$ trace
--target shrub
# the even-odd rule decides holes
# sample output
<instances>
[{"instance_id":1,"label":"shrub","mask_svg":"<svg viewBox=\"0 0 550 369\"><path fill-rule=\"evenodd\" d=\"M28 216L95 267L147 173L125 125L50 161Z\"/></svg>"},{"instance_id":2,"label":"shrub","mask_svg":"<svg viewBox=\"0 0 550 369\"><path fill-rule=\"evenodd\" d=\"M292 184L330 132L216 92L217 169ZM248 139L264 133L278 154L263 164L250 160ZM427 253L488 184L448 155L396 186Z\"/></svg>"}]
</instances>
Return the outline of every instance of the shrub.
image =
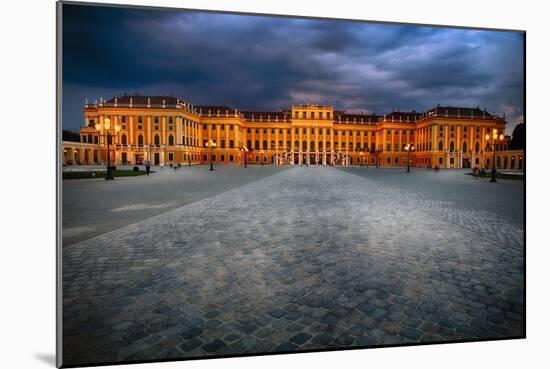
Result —
<instances>
[{"instance_id":1,"label":"shrub","mask_svg":"<svg viewBox=\"0 0 550 369\"><path fill-rule=\"evenodd\" d=\"M139 170L140 170L138 166L134 166L133 169L134 172L139 172Z\"/></svg>"}]
</instances>

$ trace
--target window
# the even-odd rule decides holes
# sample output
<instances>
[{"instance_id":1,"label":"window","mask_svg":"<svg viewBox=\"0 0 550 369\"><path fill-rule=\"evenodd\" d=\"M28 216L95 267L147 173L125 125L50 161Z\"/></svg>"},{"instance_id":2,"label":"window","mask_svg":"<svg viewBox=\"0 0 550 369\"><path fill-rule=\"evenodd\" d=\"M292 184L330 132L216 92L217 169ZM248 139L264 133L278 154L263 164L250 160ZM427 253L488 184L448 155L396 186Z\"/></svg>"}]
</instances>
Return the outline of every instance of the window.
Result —
<instances>
[{"instance_id":1,"label":"window","mask_svg":"<svg viewBox=\"0 0 550 369\"><path fill-rule=\"evenodd\" d=\"M121 143L122 145L126 145L127 143L127 137L124 133L121 137Z\"/></svg>"},{"instance_id":2,"label":"window","mask_svg":"<svg viewBox=\"0 0 550 369\"><path fill-rule=\"evenodd\" d=\"M138 144L139 146L143 146L144 142L144 140L143 135L139 134L141 135L138 135Z\"/></svg>"},{"instance_id":3,"label":"window","mask_svg":"<svg viewBox=\"0 0 550 369\"><path fill-rule=\"evenodd\" d=\"M154 144L156 145L160 145L160 137L157 135L155 135L154 138Z\"/></svg>"},{"instance_id":4,"label":"window","mask_svg":"<svg viewBox=\"0 0 550 369\"><path fill-rule=\"evenodd\" d=\"M269 149L268 148L268 144L266 140L265 139L262 143L262 148L265 150Z\"/></svg>"},{"instance_id":5,"label":"window","mask_svg":"<svg viewBox=\"0 0 550 369\"><path fill-rule=\"evenodd\" d=\"M169 135L168 140L168 145L173 146L174 144L174 137L173 135Z\"/></svg>"},{"instance_id":6,"label":"window","mask_svg":"<svg viewBox=\"0 0 550 369\"><path fill-rule=\"evenodd\" d=\"M255 140L254 147L255 149L259 149L259 141L257 140Z\"/></svg>"},{"instance_id":7,"label":"window","mask_svg":"<svg viewBox=\"0 0 550 369\"><path fill-rule=\"evenodd\" d=\"M212 130L216 130L216 124L212 124L211 128Z\"/></svg>"},{"instance_id":8,"label":"window","mask_svg":"<svg viewBox=\"0 0 550 369\"><path fill-rule=\"evenodd\" d=\"M232 155L229 156L229 161L232 162L234 161L234 156Z\"/></svg>"},{"instance_id":9,"label":"window","mask_svg":"<svg viewBox=\"0 0 550 369\"><path fill-rule=\"evenodd\" d=\"M439 151L443 150L443 142L441 141L439 141L438 146L438 150L441 150Z\"/></svg>"},{"instance_id":10,"label":"window","mask_svg":"<svg viewBox=\"0 0 550 369\"><path fill-rule=\"evenodd\" d=\"M313 128L311 128L310 132L313 136L315 133L315 129Z\"/></svg>"},{"instance_id":11,"label":"window","mask_svg":"<svg viewBox=\"0 0 550 369\"><path fill-rule=\"evenodd\" d=\"M311 119L314 119L315 118L315 114L316 113L312 112L310 114Z\"/></svg>"},{"instance_id":12,"label":"window","mask_svg":"<svg viewBox=\"0 0 550 369\"><path fill-rule=\"evenodd\" d=\"M225 160L225 155L222 154L221 157L221 161L224 162Z\"/></svg>"},{"instance_id":13,"label":"window","mask_svg":"<svg viewBox=\"0 0 550 369\"><path fill-rule=\"evenodd\" d=\"M295 130L295 134L298 134L299 132L298 128L295 128L294 132Z\"/></svg>"},{"instance_id":14,"label":"window","mask_svg":"<svg viewBox=\"0 0 550 369\"><path fill-rule=\"evenodd\" d=\"M318 115L319 119L323 119L323 115L322 112L319 112Z\"/></svg>"},{"instance_id":15,"label":"window","mask_svg":"<svg viewBox=\"0 0 550 369\"><path fill-rule=\"evenodd\" d=\"M454 165L454 159L452 156L450 159L450 165Z\"/></svg>"},{"instance_id":16,"label":"window","mask_svg":"<svg viewBox=\"0 0 550 369\"><path fill-rule=\"evenodd\" d=\"M224 131L225 129L225 124L221 124L221 130Z\"/></svg>"},{"instance_id":17,"label":"window","mask_svg":"<svg viewBox=\"0 0 550 369\"><path fill-rule=\"evenodd\" d=\"M441 157L440 156L438 161L441 166L443 163L443 158Z\"/></svg>"},{"instance_id":18,"label":"window","mask_svg":"<svg viewBox=\"0 0 550 369\"><path fill-rule=\"evenodd\" d=\"M247 140L247 146L245 146L249 149L252 147L251 140Z\"/></svg>"},{"instance_id":19,"label":"window","mask_svg":"<svg viewBox=\"0 0 550 369\"><path fill-rule=\"evenodd\" d=\"M389 164L391 163L391 158L389 157L386 158L386 163Z\"/></svg>"},{"instance_id":20,"label":"window","mask_svg":"<svg viewBox=\"0 0 550 369\"><path fill-rule=\"evenodd\" d=\"M169 118L169 124L173 124L173 118L171 115Z\"/></svg>"},{"instance_id":21,"label":"window","mask_svg":"<svg viewBox=\"0 0 550 369\"><path fill-rule=\"evenodd\" d=\"M394 160L394 164L399 164L399 161L398 157L395 157Z\"/></svg>"},{"instance_id":22,"label":"window","mask_svg":"<svg viewBox=\"0 0 550 369\"><path fill-rule=\"evenodd\" d=\"M463 150L463 152L467 152L467 143L465 142L463 142L462 152Z\"/></svg>"},{"instance_id":23,"label":"window","mask_svg":"<svg viewBox=\"0 0 550 369\"><path fill-rule=\"evenodd\" d=\"M225 148L225 139L222 139L221 142L221 148Z\"/></svg>"},{"instance_id":24,"label":"window","mask_svg":"<svg viewBox=\"0 0 550 369\"><path fill-rule=\"evenodd\" d=\"M275 133L275 129L273 128L271 128L271 134L274 134Z\"/></svg>"},{"instance_id":25,"label":"window","mask_svg":"<svg viewBox=\"0 0 550 369\"><path fill-rule=\"evenodd\" d=\"M123 115L121 117L121 123L126 123L126 117L127 116Z\"/></svg>"},{"instance_id":26,"label":"window","mask_svg":"<svg viewBox=\"0 0 550 369\"><path fill-rule=\"evenodd\" d=\"M230 131L233 131L234 129L234 125L232 124L230 124Z\"/></svg>"},{"instance_id":27,"label":"window","mask_svg":"<svg viewBox=\"0 0 550 369\"><path fill-rule=\"evenodd\" d=\"M174 154L173 152L169 152L168 155L168 159L169 161L173 161L174 159Z\"/></svg>"},{"instance_id":28,"label":"window","mask_svg":"<svg viewBox=\"0 0 550 369\"><path fill-rule=\"evenodd\" d=\"M207 125L205 123L203 126L203 130L206 130L207 129Z\"/></svg>"},{"instance_id":29,"label":"window","mask_svg":"<svg viewBox=\"0 0 550 369\"><path fill-rule=\"evenodd\" d=\"M304 110L304 112L302 112L302 118L305 119L307 118L307 114Z\"/></svg>"},{"instance_id":30,"label":"window","mask_svg":"<svg viewBox=\"0 0 550 369\"><path fill-rule=\"evenodd\" d=\"M480 150L480 147L479 142L476 142L475 145L475 151L477 154Z\"/></svg>"},{"instance_id":31,"label":"window","mask_svg":"<svg viewBox=\"0 0 550 369\"><path fill-rule=\"evenodd\" d=\"M154 123L157 124L159 123L159 117L158 116L154 116Z\"/></svg>"},{"instance_id":32,"label":"window","mask_svg":"<svg viewBox=\"0 0 550 369\"><path fill-rule=\"evenodd\" d=\"M330 119L331 115L330 111L329 113L328 111L326 114L326 119Z\"/></svg>"},{"instance_id":33,"label":"window","mask_svg":"<svg viewBox=\"0 0 550 369\"><path fill-rule=\"evenodd\" d=\"M230 140L229 142L229 146L230 148L234 148L234 140Z\"/></svg>"},{"instance_id":34,"label":"window","mask_svg":"<svg viewBox=\"0 0 550 369\"><path fill-rule=\"evenodd\" d=\"M267 129L265 128L263 128L263 134L267 134Z\"/></svg>"},{"instance_id":35,"label":"window","mask_svg":"<svg viewBox=\"0 0 550 369\"><path fill-rule=\"evenodd\" d=\"M305 127L302 129L302 134L305 135L307 134L307 131Z\"/></svg>"},{"instance_id":36,"label":"window","mask_svg":"<svg viewBox=\"0 0 550 369\"><path fill-rule=\"evenodd\" d=\"M259 132L259 128L255 128L255 134L258 134Z\"/></svg>"},{"instance_id":37,"label":"window","mask_svg":"<svg viewBox=\"0 0 550 369\"><path fill-rule=\"evenodd\" d=\"M295 116L295 119L298 119L298 111L295 111L295 115L294 113Z\"/></svg>"},{"instance_id":38,"label":"window","mask_svg":"<svg viewBox=\"0 0 550 369\"><path fill-rule=\"evenodd\" d=\"M138 123L141 123L139 124L143 123L143 117L142 116L138 116Z\"/></svg>"},{"instance_id":39,"label":"window","mask_svg":"<svg viewBox=\"0 0 550 369\"><path fill-rule=\"evenodd\" d=\"M251 133L251 129L249 128L247 128L247 133L250 134Z\"/></svg>"},{"instance_id":40,"label":"window","mask_svg":"<svg viewBox=\"0 0 550 369\"><path fill-rule=\"evenodd\" d=\"M455 145L453 141L451 141L450 146L450 152L454 152L455 150Z\"/></svg>"}]
</instances>

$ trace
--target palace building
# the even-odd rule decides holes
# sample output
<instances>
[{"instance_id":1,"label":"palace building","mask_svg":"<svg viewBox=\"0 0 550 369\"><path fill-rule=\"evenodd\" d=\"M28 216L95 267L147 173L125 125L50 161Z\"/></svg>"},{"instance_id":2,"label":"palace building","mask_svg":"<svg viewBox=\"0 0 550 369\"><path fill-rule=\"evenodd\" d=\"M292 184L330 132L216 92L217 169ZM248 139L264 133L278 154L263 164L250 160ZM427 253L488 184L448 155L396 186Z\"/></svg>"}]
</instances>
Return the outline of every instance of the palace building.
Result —
<instances>
[{"instance_id":1,"label":"palace building","mask_svg":"<svg viewBox=\"0 0 550 369\"><path fill-rule=\"evenodd\" d=\"M63 141L64 165L107 163L107 151L113 165L138 165L148 161L155 165L166 164L203 164L212 161L221 164L325 165L407 166L407 159L412 166L438 166L442 168L491 168L494 147L497 151L497 168L523 169L523 151L507 151L508 137L494 139L494 132L499 136L505 132L505 117L491 114L476 107L461 107L439 106L424 112L405 112L395 111L384 115L364 114L352 114L323 105L293 105L288 109L276 111L243 111L227 106L208 106L192 105L174 96L154 96L128 95L84 104L84 123L80 131L80 142Z\"/></svg>"}]
</instances>

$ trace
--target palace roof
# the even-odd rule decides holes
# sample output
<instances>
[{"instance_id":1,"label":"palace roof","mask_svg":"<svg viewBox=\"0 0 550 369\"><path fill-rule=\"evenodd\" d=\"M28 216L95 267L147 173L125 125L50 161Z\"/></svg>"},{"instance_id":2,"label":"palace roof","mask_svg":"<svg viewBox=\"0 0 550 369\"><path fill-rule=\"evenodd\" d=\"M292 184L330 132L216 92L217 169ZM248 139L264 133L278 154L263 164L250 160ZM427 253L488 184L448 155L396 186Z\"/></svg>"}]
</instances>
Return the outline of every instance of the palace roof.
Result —
<instances>
[{"instance_id":1,"label":"palace roof","mask_svg":"<svg viewBox=\"0 0 550 369\"><path fill-rule=\"evenodd\" d=\"M223 115L221 116L229 115L233 115L238 112L235 108L227 106L209 105L195 105L194 107L197 112L202 115L208 115L208 114L216 116L218 114Z\"/></svg>"},{"instance_id":2,"label":"palace roof","mask_svg":"<svg viewBox=\"0 0 550 369\"><path fill-rule=\"evenodd\" d=\"M454 118L474 118L489 119L500 118L484 110L482 110L478 107L474 108L463 107L441 106L437 106L425 112L425 116L449 117Z\"/></svg>"},{"instance_id":3,"label":"palace roof","mask_svg":"<svg viewBox=\"0 0 550 369\"><path fill-rule=\"evenodd\" d=\"M105 102L108 104L114 104L116 99L116 104L130 104L130 98L133 104L138 105L147 105L148 103L151 105L162 105L163 103L167 105L175 105L179 103L183 103L184 101L175 96L145 96L136 94L134 95L125 95L120 97L116 96Z\"/></svg>"},{"instance_id":4,"label":"palace roof","mask_svg":"<svg viewBox=\"0 0 550 369\"><path fill-rule=\"evenodd\" d=\"M285 121L289 121L290 117L290 113L287 111L279 111L277 112L273 111L269 112L261 111L243 111L242 114L245 120L252 121L278 121L282 122Z\"/></svg>"},{"instance_id":5,"label":"palace roof","mask_svg":"<svg viewBox=\"0 0 550 369\"><path fill-rule=\"evenodd\" d=\"M342 111L334 111L334 119L336 123L343 123L368 124L372 124L376 123L380 120L380 116L373 114L349 114Z\"/></svg>"},{"instance_id":6,"label":"palace roof","mask_svg":"<svg viewBox=\"0 0 550 369\"><path fill-rule=\"evenodd\" d=\"M278 111L240 111L232 107L223 105L191 105L178 97L171 95L152 96L135 94L131 95L116 96L107 101L101 100L92 104L85 103L85 107L123 107L180 108L205 116L218 117L233 116L237 115L247 121L264 122L268 121L289 122L291 118L291 109L282 109ZM506 117L490 113L477 107L473 108L469 107L443 106L438 105L424 112L410 111L406 112L396 111L383 115L371 114L347 113L342 110L334 110L333 117L335 123L346 124L374 124L382 121L387 122L408 123L430 118L459 118L499 120Z\"/></svg>"}]
</instances>

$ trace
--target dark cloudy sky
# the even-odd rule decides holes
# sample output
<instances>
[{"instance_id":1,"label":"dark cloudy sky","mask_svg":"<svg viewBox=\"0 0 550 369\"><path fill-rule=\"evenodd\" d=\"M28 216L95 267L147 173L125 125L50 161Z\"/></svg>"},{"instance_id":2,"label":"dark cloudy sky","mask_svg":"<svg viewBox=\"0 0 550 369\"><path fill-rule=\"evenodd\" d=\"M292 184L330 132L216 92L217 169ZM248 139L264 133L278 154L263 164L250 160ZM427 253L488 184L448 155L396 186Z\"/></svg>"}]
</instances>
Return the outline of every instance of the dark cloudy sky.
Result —
<instances>
[{"instance_id":1,"label":"dark cloudy sky","mask_svg":"<svg viewBox=\"0 0 550 369\"><path fill-rule=\"evenodd\" d=\"M332 104L338 109L384 114L394 109L422 111L437 105L479 106L491 112L506 113L509 133L516 123L523 120L523 37L522 33L471 30L355 22L250 16L179 11L169 11L71 5L63 5L63 127L76 130L83 124L82 106L86 97L91 101L129 94L174 94L192 104L228 105L243 110L277 110L290 107L292 103L309 103Z\"/></svg>"}]
</instances>

